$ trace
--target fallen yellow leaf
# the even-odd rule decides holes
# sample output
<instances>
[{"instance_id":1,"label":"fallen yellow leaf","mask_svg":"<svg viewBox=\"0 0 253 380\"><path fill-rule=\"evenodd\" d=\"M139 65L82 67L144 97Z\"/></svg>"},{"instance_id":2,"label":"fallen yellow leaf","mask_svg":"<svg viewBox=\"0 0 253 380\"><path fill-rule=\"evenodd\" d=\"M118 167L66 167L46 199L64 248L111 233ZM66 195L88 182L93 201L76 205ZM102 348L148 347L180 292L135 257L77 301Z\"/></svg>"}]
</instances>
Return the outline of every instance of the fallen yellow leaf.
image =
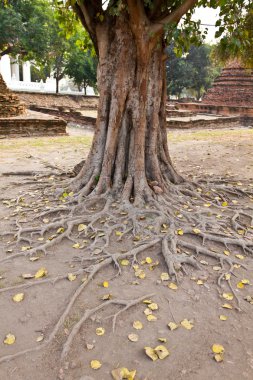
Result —
<instances>
[{"instance_id":1,"label":"fallen yellow leaf","mask_svg":"<svg viewBox=\"0 0 253 380\"><path fill-rule=\"evenodd\" d=\"M78 227L78 232L81 232L87 229L87 225L83 224L79 224Z\"/></svg>"},{"instance_id":2,"label":"fallen yellow leaf","mask_svg":"<svg viewBox=\"0 0 253 380\"><path fill-rule=\"evenodd\" d=\"M80 248L80 244L79 243L75 243L72 247L76 249Z\"/></svg>"},{"instance_id":3,"label":"fallen yellow leaf","mask_svg":"<svg viewBox=\"0 0 253 380\"><path fill-rule=\"evenodd\" d=\"M232 293L223 293L222 296L223 298L230 301L231 299L232 301L234 297Z\"/></svg>"},{"instance_id":4,"label":"fallen yellow leaf","mask_svg":"<svg viewBox=\"0 0 253 380\"><path fill-rule=\"evenodd\" d=\"M161 345L160 345L156 347L155 348L154 350L155 352L159 358L159 359L163 360L165 358L169 355L169 352L165 346Z\"/></svg>"},{"instance_id":5,"label":"fallen yellow leaf","mask_svg":"<svg viewBox=\"0 0 253 380\"><path fill-rule=\"evenodd\" d=\"M123 367L121 368L113 369L111 373L114 380L134 380L136 374L136 370L129 371L127 368Z\"/></svg>"},{"instance_id":6,"label":"fallen yellow leaf","mask_svg":"<svg viewBox=\"0 0 253 380\"><path fill-rule=\"evenodd\" d=\"M217 354L221 354L224 353L225 350L223 346L219 344L213 344L212 349L213 353Z\"/></svg>"},{"instance_id":7,"label":"fallen yellow leaf","mask_svg":"<svg viewBox=\"0 0 253 380\"><path fill-rule=\"evenodd\" d=\"M8 334L7 334L4 340L4 344L10 345L14 344L16 339L14 335L10 333Z\"/></svg>"},{"instance_id":8,"label":"fallen yellow leaf","mask_svg":"<svg viewBox=\"0 0 253 380\"><path fill-rule=\"evenodd\" d=\"M147 262L145 263L151 264L153 261L151 257L146 257L145 261Z\"/></svg>"},{"instance_id":9,"label":"fallen yellow leaf","mask_svg":"<svg viewBox=\"0 0 253 380\"><path fill-rule=\"evenodd\" d=\"M40 268L35 274L34 277L37 279L41 278L47 275L48 272L47 272L46 268L42 267L44 268Z\"/></svg>"},{"instance_id":10,"label":"fallen yellow leaf","mask_svg":"<svg viewBox=\"0 0 253 380\"><path fill-rule=\"evenodd\" d=\"M180 322L181 326L183 326L185 329L190 330L191 330L194 326L189 320L185 319L184 320Z\"/></svg>"},{"instance_id":11,"label":"fallen yellow leaf","mask_svg":"<svg viewBox=\"0 0 253 380\"><path fill-rule=\"evenodd\" d=\"M197 228L194 228L193 231L195 234L198 234L202 231Z\"/></svg>"},{"instance_id":12,"label":"fallen yellow leaf","mask_svg":"<svg viewBox=\"0 0 253 380\"><path fill-rule=\"evenodd\" d=\"M124 260L120 260L122 261L120 262L122 266L128 266L129 264L129 260L125 259L122 259Z\"/></svg>"},{"instance_id":13,"label":"fallen yellow leaf","mask_svg":"<svg viewBox=\"0 0 253 380\"><path fill-rule=\"evenodd\" d=\"M220 315L219 318L220 320L225 321L229 318L228 317L224 315Z\"/></svg>"},{"instance_id":14,"label":"fallen yellow leaf","mask_svg":"<svg viewBox=\"0 0 253 380\"><path fill-rule=\"evenodd\" d=\"M176 231L177 235L178 235L182 236L184 233L185 232L181 229L179 229Z\"/></svg>"},{"instance_id":15,"label":"fallen yellow leaf","mask_svg":"<svg viewBox=\"0 0 253 380\"><path fill-rule=\"evenodd\" d=\"M24 297L24 293L19 293L17 294L12 297L13 301L18 303L19 302L23 301Z\"/></svg>"},{"instance_id":16,"label":"fallen yellow leaf","mask_svg":"<svg viewBox=\"0 0 253 380\"><path fill-rule=\"evenodd\" d=\"M158 356L154 349L150 347L146 347L144 348L145 350L146 355L154 361L156 361L158 358Z\"/></svg>"},{"instance_id":17,"label":"fallen yellow leaf","mask_svg":"<svg viewBox=\"0 0 253 380\"><path fill-rule=\"evenodd\" d=\"M242 260L246 257L240 254L238 254L234 256L237 257L237 258Z\"/></svg>"},{"instance_id":18,"label":"fallen yellow leaf","mask_svg":"<svg viewBox=\"0 0 253 380\"><path fill-rule=\"evenodd\" d=\"M172 283L168 284L168 287L173 290L177 290L178 288L178 286L174 283L170 282Z\"/></svg>"},{"instance_id":19,"label":"fallen yellow leaf","mask_svg":"<svg viewBox=\"0 0 253 380\"><path fill-rule=\"evenodd\" d=\"M105 329L103 327L99 327L97 328L96 329L96 335L101 336L105 334Z\"/></svg>"},{"instance_id":20,"label":"fallen yellow leaf","mask_svg":"<svg viewBox=\"0 0 253 380\"><path fill-rule=\"evenodd\" d=\"M158 318L154 315L153 314L149 314L148 316L147 314L147 320L150 321L156 321L157 319Z\"/></svg>"},{"instance_id":21,"label":"fallen yellow leaf","mask_svg":"<svg viewBox=\"0 0 253 380\"><path fill-rule=\"evenodd\" d=\"M76 280L77 276L71 273L68 273L67 277L70 282L71 280L71 282L75 280Z\"/></svg>"},{"instance_id":22,"label":"fallen yellow leaf","mask_svg":"<svg viewBox=\"0 0 253 380\"><path fill-rule=\"evenodd\" d=\"M153 310L158 310L158 305L156 303L152 303L148 305L148 307L149 309L155 311Z\"/></svg>"},{"instance_id":23,"label":"fallen yellow leaf","mask_svg":"<svg viewBox=\"0 0 253 380\"><path fill-rule=\"evenodd\" d=\"M169 329L172 331L178 328L179 327L178 324L177 324L173 322L169 322L168 325Z\"/></svg>"},{"instance_id":24,"label":"fallen yellow leaf","mask_svg":"<svg viewBox=\"0 0 253 380\"><path fill-rule=\"evenodd\" d=\"M90 363L91 368L96 370L100 368L101 368L102 365L100 361L96 360L92 360Z\"/></svg>"},{"instance_id":25,"label":"fallen yellow leaf","mask_svg":"<svg viewBox=\"0 0 253 380\"><path fill-rule=\"evenodd\" d=\"M242 282L238 282L237 285L238 290L239 289L243 289L245 286Z\"/></svg>"},{"instance_id":26,"label":"fallen yellow leaf","mask_svg":"<svg viewBox=\"0 0 253 380\"><path fill-rule=\"evenodd\" d=\"M162 274L161 272L160 279L163 281L168 281L170 278L169 274L167 272L163 272Z\"/></svg>"},{"instance_id":27,"label":"fallen yellow leaf","mask_svg":"<svg viewBox=\"0 0 253 380\"><path fill-rule=\"evenodd\" d=\"M229 254L231 253L227 250L224 250L223 253L227 256L231 255Z\"/></svg>"},{"instance_id":28,"label":"fallen yellow leaf","mask_svg":"<svg viewBox=\"0 0 253 380\"><path fill-rule=\"evenodd\" d=\"M222 305L222 307L228 309L232 309L233 307L229 304L226 303Z\"/></svg>"},{"instance_id":29,"label":"fallen yellow leaf","mask_svg":"<svg viewBox=\"0 0 253 380\"><path fill-rule=\"evenodd\" d=\"M132 342L137 342L139 340L139 336L136 334L132 333L128 335L128 339Z\"/></svg>"},{"instance_id":30,"label":"fallen yellow leaf","mask_svg":"<svg viewBox=\"0 0 253 380\"><path fill-rule=\"evenodd\" d=\"M106 281L104 281L102 285L103 285L104 288L108 288L109 287L109 283Z\"/></svg>"},{"instance_id":31,"label":"fallen yellow leaf","mask_svg":"<svg viewBox=\"0 0 253 380\"><path fill-rule=\"evenodd\" d=\"M143 324L139 321L134 321L133 323L133 327L137 330L139 330L143 328Z\"/></svg>"}]
</instances>

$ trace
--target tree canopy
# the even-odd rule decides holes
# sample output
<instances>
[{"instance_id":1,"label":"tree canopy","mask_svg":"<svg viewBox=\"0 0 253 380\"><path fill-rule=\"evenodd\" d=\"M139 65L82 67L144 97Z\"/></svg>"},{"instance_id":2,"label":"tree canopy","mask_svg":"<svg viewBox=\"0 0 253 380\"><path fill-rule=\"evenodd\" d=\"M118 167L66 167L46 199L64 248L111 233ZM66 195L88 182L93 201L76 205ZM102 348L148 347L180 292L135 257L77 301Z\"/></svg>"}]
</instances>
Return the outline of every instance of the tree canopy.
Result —
<instances>
[{"instance_id":1,"label":"tree canopy","mask_svg":"<svg viewBox=\"0 0 253 380\"><path fill-rule=\"evenodd\" d=\"M7 2L3 0L0 0L0 56L7 54L13 55L14 56L19 55L23 58L30 59L40 59L44 56L49 40L48 26L52 18L52 10L49 0L11 0Z\"/></svg>"}]
</instances>

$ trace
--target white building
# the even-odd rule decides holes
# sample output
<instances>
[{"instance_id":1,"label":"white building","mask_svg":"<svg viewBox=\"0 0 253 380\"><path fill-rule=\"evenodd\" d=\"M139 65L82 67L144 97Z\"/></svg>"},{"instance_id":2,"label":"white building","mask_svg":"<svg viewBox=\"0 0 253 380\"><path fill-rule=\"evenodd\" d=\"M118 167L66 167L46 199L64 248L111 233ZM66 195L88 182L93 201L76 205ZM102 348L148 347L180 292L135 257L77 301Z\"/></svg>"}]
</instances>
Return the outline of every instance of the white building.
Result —
<instances>
[{"instance_id":1,"label":"white building","mask_svg":"<svg viewBox=\"0 0 253 380\"><path fill-rule=\"evenodd\" d=\"M9 88L15 91L43 92L48 93L56 93L56 80L52 76L47 79L45 83L41 80L40 82L31 82L31 64L29 61L22 63L22 72L23 80L20 80L20 66L19 62L8 55L4 55L0 60L0 71L6 83ZM63 78L60 82L60 87L59 89L60 93L73 94L84 94L84 92L74 91L70 90L70 85L71 81L67 78ZM93 88L89 87L87 89L87 95L94 95Z\"/></svg>"}]
</instances>

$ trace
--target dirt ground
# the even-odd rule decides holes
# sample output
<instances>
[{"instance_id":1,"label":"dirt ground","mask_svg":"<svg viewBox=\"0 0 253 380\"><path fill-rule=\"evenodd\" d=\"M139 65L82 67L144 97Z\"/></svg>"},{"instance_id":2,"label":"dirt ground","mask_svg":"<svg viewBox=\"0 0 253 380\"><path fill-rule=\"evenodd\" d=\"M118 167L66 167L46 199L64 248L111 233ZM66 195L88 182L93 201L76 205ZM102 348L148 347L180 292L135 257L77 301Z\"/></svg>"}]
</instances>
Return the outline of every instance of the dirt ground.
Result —
<instances>
[{"instance_id":1,"label":"dirt ground","mask_svg":"<svg viewBox=\"0 0 253 380\"><path fill-rule=\"evenodd\" d=\"M79 275L73 282L65 278L54 283L53 278L71 273L80 267L72 261L79 251L69 240L53 248L47 256L39 255L37 261L30 261L29 256L0 263L0 379L23 380L107 380L112 379L111 370L122 366L137 372L134 380L220 380L253 379L253 305L243 300L245 296L253 296L253 260L249 257L244 257L243 264L247 264L248 271L242 267L236 269L236 277L232 279L236 294L240 300L240 311L235 298L231 301L224 300L221 293L230 291L225 283L221 290L217 285L219 270L215 261L205 259L205 270L197 271L189 267L189 275L184 277L175 290L168 288L169 281L161 281L160 274L167 271L159 250L151 249L139 256L140 265L146 275L144 279L137 278L131 265L122 266L122 276L115 277L115 268L111 266L100 272L76 300L71 312L51 344L39 350L39 346L44 344L60 317L70 297L86 275ZM50 173L49 165L69 170L87 155L92 138L92 131L70 128L68 137L58 137L6 139L0 141L0 232L14 231L14 219L18 214L32 225L34 216L50 207L50 201L44 198L29 184L30 176L2 175L9 172L28 171ZM209 178L224 178L241 186L248 185L253 187L253 129L242 128L226 130L173 131L168 134L171 156L178 171L191 180L201 177ZM148 305L141 302L119 315L114 334L110 316L120 309L116 306L110 305L92 316L82 326L73 343L67 359L60 363L61 349L75 323L79 321L87 309L95 308L108 294L114 299L132 299L144 296L158 305L158 310L152 311L157 320L148 321L144 312ZM153 361L145 354L144 347L153 347L165 345L171 354L166 359ZM29 244L24 242L17 247L5 236L0 239L0 260ZM23 279L22 274L35 274L41 268L47 268L47 278L52 278L51 282L40 283L36 286L26 287L27 283L34 283L37 279ZM213 359L212 344L220 344L225 348L224 359L220 364ZM193 327L190 331L181 326L172 331L167 327L170 322L179 323L185 319L192 321ZM35 351L1 363L1 358L31 348ZM17 337L13 345L4 344L5 336L10 333ZM250 284L239 290L235 285L243 279L248 279ZM100 360L102 367L96 370L90 367L91 360ZM11 297L22 292L25 298L20 302L14 302ZM133 321L141 321L144 327L139 330L133 328ZM133 342L128 339L128 334L138 334L138 341ZM27 199L31 212L21 212ZM102 335L97 335L95 330L102 326L106 332ZM225 303L231 304L232 309L222 308ZM233 250L231 255L242 254L240 250ZM15 202L22 194L24 201ZM226 316L227 320L221 320L220 315ZM158 338L165 338L167 342L161 342ZM204 278L203 284L196 281ZM248 199L249 205L253 205L252 200ZM9 286L10 291L4 291Z\"/></svg>"}]
</instances>

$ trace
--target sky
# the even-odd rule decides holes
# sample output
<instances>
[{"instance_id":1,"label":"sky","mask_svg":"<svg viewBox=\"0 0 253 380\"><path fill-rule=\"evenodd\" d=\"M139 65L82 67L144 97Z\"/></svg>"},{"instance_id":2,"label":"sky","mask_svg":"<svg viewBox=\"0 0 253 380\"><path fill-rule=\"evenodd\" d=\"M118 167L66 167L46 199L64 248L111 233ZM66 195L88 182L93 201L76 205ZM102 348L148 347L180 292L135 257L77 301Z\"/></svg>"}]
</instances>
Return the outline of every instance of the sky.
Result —
<instances>
[{"instance_id":1,"label":"sky","mask_svg":"<svg viewBox=\"0 0 253 380\"><path fill-rule=\"evenodd\" d=\"M196 10L194 16L195 21L196 20L201 20L201 24L215 25L215 23L218 18L219 13L219 9L214 9L201 7L197 9ZM202 25L203 30L208 27L208 33L206 38L206 42L209 43L214 43L215 41L214 34L215 36L215 27L213 26L208 26Z\"/></svg>"}]
</instances>

